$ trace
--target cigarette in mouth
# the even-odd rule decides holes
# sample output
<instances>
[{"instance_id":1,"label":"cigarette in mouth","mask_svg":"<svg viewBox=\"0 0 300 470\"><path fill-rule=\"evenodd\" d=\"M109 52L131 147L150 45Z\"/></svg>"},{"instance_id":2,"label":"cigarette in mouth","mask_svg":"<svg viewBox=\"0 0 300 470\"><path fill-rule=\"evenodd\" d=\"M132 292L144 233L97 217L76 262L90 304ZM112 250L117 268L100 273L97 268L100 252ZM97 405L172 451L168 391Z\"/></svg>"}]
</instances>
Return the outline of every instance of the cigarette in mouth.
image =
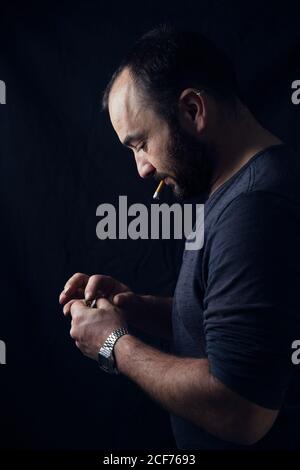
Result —
<instances>
[{"instance_id":1,"label":"cigarette in mouth","mask_svg":"<svg viewBox=\"0 0 300 470\"><path fill-rule=\"evenodd\" d=\"M164 180L161 180L154 194L153 195L153 199L159 199L159 195L164 186Z\"/></svg>"}]
</instances>

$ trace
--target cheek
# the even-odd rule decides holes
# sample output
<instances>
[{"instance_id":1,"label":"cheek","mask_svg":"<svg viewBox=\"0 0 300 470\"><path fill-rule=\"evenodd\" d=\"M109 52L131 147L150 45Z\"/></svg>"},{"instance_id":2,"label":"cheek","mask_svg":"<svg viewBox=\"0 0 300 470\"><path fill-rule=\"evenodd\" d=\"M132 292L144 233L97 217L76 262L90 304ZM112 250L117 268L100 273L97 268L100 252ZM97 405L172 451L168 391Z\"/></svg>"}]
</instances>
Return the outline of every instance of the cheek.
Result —
<instances>
[{"instance_id":1,"label":"cheek","mask_svg":"<svg viewBox=\"0 0 300 470\"><path fill-rule=\"evenodd\" d=\"M151 148L149 148L149 161L156 167L158 171L161 171L170 167L171 161L169 149L169 146L164 143L157 143L156 145Z\"/></svg>"}]
</instances>

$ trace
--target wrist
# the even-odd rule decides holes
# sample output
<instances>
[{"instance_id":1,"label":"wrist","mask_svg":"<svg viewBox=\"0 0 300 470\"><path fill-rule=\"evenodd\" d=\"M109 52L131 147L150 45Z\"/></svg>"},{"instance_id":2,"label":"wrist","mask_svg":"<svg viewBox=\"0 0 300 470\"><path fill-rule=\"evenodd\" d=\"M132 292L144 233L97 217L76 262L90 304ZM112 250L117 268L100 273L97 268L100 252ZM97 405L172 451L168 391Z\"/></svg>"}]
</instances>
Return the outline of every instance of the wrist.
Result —
<instances>
[{"instance_id":1,"label":"wrist","mask_svg":"<svg viewBox=\"0 0 300 470\"><path fill-rule=\"evenodd\" d=\"M113 330L107 337L103 344L100 348L98 352L98 364L100 369L111 374L116 374L119 372L116 366L115 354L114 353L115 347L119 339L123 336L129 334L128 330L125 326L121 326Z\"/></svg>"},{"instance_id":2,"label":"wrist","mask_svg":"<svg viewBox=\"0 0 300 470\"><path fill-rule=\"evenodd\" d=\"M114 350L114 355L116 363L116 366L120 374L128 375L129 370L132 357L133 357L133 351L137 346L139 342L137 338L130 334L126 334L119 338L115 345Z\"/></svg>"}]
</instances>

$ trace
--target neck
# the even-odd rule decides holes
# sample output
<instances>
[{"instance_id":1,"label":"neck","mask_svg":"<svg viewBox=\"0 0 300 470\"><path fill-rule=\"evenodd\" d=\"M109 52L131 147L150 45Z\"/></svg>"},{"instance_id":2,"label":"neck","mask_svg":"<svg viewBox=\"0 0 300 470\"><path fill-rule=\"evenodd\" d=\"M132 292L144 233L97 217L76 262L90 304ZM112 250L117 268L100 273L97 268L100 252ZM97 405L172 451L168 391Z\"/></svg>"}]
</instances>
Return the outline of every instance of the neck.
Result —
<instances>
[{"instance_id":1,"label":"neck","mask_svg":"<svg viewBox=\"0 0 300 470\"><path fill-rule=\"evenodd\" d=\"M223 184L250 160L254 155L270 146L282 143L282 141L258 123L251 113L244 105L240 104L237 116L222 121L222 126L218 125L218 139L214 142L213 153L214 166L209 196L210 196Z\"/></svg>"}]
</instances>

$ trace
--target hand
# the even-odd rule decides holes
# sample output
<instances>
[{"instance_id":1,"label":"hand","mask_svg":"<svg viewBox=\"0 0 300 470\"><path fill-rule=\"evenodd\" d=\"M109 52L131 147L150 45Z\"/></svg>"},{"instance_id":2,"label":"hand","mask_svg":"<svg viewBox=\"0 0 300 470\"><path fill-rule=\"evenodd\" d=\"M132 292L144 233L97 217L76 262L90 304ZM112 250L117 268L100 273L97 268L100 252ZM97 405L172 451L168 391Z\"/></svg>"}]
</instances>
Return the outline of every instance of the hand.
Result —
<instances>
[{"instance_id":1,"label":"hand","mask_svg":"<svg viewBox=\"0 0 300 470\"><path fill-rule=\"evenodd\" d=\"M151 335L167 339L171 339L172 331L171 317L172 309L172 297L159 297L148 295L140 295L133 293L128 286L109 276L105 275L94 275L90 276L82 273L75 273L67 282L63 291L60 295L59 302L64 306L63 310L65 314L68 314L72 305L76 299L82 299L91 300L102 297L106 298L114 305L122 309L127 321L130 325Z\"/></svg>"},{"instance_id":2,"label":"hand","mask_svg":"<svg viewBox=\"0 0 300 470\"><path fill-rule=\"evenodd\" d=\"M76 273L68 280L62 293L60 294L59 301L64 307L64 313L70 313L70 308L75 299L81 299L92 300L101 297L105 297L119 307L125 308L127 306L133 301L136 296L130 289L128 286L109 276L103 275L94 275L90 276L82 273Z\"/></svg>"},{"instance_id":3,"label":"hand","mask_svg":"<svg viewBox=\"0 0 300 470\"><path fill-rule=\"evenodd\" d=\"M70 314L72 318L70 334L75 341L76 346L80 349L82 353L92 359L97 360L99 350L109 335L118 328L127 327L125 317L121 309L115 306L109 301L103 298L97 299L97 308L90 308L86 306L83 300L73 300L70 310Z\"/></svg>"}]
</instances>

